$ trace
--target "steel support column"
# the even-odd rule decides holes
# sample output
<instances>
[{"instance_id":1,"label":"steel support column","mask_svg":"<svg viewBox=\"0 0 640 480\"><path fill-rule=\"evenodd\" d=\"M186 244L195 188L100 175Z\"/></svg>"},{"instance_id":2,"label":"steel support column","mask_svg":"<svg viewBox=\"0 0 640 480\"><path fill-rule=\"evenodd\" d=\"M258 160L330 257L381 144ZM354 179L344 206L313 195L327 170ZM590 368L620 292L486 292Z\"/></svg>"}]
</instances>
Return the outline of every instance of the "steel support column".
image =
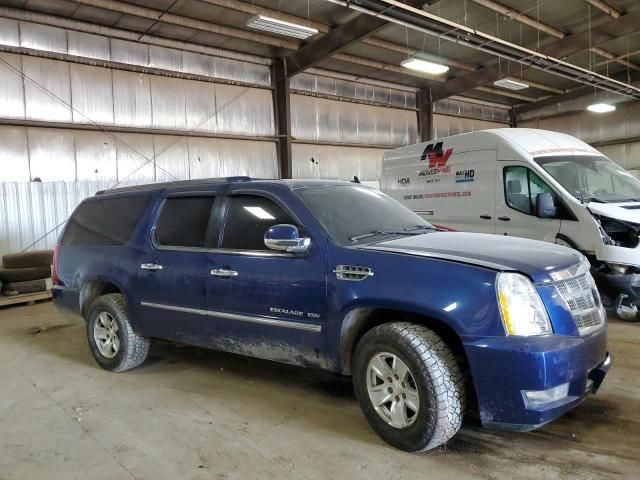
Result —
<instances>
[{"instance_id":1,"label":"steel support column","mask_svg":"<svg viewBox=\"0 0 640 480\"><path fill-rule=\"evenodd\" d=\"M416 92L416 101L418 108L417 116L418 124L418 131L419 141L424 141L431 140L434 136L433 111L433 103L431 99L431 94L430 89L422 88Z\"/></svg>"},{"instance_id":2,"label":"steel support column","mask_svg":"<svg viewBox=\"0 0 640 480\"><path fill-rule=\"evenodd\" d=\"M279 166L280 178L292 178L292 148L290 104L290 79L288 73L285 59L279 58L274 60L271 71L273 87L273 102L277 140L276 147Z\"/></svg>"}]
</instances>

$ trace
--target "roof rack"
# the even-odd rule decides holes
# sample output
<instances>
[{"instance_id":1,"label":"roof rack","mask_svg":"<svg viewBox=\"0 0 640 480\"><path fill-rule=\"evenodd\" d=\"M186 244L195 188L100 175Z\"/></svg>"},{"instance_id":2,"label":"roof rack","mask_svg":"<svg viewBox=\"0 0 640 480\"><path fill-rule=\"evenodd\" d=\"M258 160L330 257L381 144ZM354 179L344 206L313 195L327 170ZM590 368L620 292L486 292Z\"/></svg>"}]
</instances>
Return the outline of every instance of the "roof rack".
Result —
<instances>
[{"instance_id":1,"label":"roof rack","mask_svg":"<svg viewBox=\"0 0 640 480\"><path fill-rule=\"evenodd\" d=\"M239 182L247 182L253 180L250 176L232 176L230 177L222 177L190 180L145 184L126 187L116 188L98 191L95 195L101 195L113 193L132 192L138 191L155 190L183 186L207 185L212 184Z\"/></svg>"}]
</instances>

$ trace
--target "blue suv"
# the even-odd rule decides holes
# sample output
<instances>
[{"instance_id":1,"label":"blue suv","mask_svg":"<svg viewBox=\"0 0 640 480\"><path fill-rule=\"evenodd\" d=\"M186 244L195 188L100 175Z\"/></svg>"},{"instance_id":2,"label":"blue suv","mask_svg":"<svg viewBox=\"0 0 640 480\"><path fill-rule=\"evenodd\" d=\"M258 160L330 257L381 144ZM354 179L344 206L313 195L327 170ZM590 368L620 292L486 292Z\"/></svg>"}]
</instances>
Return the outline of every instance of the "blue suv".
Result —
<instances>
[{"instance_id":1,"label":"blue suv","mask_svg":"<svg viewBox=\"0 0 640 480\"><path fill-rule=\"evenodd\" d=\"M483 426L524 431L535 429L570 410L598 389L611 362L606 343L606 318L586 260L579 252L542 242L491 235L440 231L402 205L375 189L348 182L287 180L253 180L244 176L131 187L101 192L81 203L69 220L55 249L53 297L63 313L85 318L89 346L99 366L118 373L141 365L147 356L152 337L352 375L357 398L370 425L385 441L405 451L425 451L446 442L457 432L468 409L475 406Z\"/></svg>"}]
</instances>

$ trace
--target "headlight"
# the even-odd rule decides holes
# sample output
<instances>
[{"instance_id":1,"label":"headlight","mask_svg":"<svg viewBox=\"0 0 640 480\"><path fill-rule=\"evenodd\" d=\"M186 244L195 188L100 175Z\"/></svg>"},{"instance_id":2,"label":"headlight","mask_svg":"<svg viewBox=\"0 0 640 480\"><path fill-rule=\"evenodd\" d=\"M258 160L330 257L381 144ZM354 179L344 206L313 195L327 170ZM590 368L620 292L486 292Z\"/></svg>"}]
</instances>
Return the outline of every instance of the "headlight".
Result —
<instances>
[{"instance_id":1,"label":"headlight","mask_svg":"<svg viewBox=\"0 0 640 480\"><path fill-rule=\"evenodd\" d=\"M499 273L497 279L497 293L503 324L508 335L528 336L535 335L543 335L552 333L550 321L546 310L534 286L528 278L518 273Z\"/></svg>"}]
</instances>

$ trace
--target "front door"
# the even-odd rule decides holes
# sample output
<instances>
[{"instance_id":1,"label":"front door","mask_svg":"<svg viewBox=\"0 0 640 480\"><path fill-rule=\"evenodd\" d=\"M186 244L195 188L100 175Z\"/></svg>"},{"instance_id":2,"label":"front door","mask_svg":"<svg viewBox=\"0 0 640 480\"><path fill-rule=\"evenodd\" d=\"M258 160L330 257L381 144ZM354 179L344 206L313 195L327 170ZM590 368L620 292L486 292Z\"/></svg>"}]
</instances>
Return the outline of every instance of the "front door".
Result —
<instances>
[{"instance_id":1,"label":"front door","mask_svg":"<svg viewBox=\"0 0 640 480\"><path fill-rule=\"evenodd\" d=\"M206 343L206 336L212 332L211 319L201 314L206 308L206 287L209 277L207 266L207 244L215 235L215 223L212 213L217 196L215 192L170 195L162 201L138 269L136 291L139 301L136 307L138 313L137 324L144 335L190 343Z\"/></svg>"},{"instance_id":2,"label":"front door","mask_svg":"<svg viewBox=\"0 0 640 480\"><path fill-rule=\"evenodd\" d=\"M498 162L499 188L496 189L496 234L503 235L508 235L552 242L556 243L556 237L560 230L561 220L563 212L561 201L554 190L532 170L523 164L506 162ZM554 198L558 212L556 218L537 218L536 213L536 196L541 193L551 193Z\"/></svg>"},{"instance_id":3,"label":"front door","mask_svg":"<svg viewBox=\"0 0 640 480\"><path fill-rule=\"evenodd\" d=\"M222 206L225 220L219 248L210 254L208 267L211 275L207 287L207 303L210 314L216 316L218 348L289 363L323 366L325 357L324 348L326 309L326 266L325 249L313 239L309 254L303 257L267 249L264 243L264 235L267 229L276 224L295 224L303 237L308 235L304 226L277 198L266 194L236 192L225 199Z\"/></svg>"}]
</instances>

